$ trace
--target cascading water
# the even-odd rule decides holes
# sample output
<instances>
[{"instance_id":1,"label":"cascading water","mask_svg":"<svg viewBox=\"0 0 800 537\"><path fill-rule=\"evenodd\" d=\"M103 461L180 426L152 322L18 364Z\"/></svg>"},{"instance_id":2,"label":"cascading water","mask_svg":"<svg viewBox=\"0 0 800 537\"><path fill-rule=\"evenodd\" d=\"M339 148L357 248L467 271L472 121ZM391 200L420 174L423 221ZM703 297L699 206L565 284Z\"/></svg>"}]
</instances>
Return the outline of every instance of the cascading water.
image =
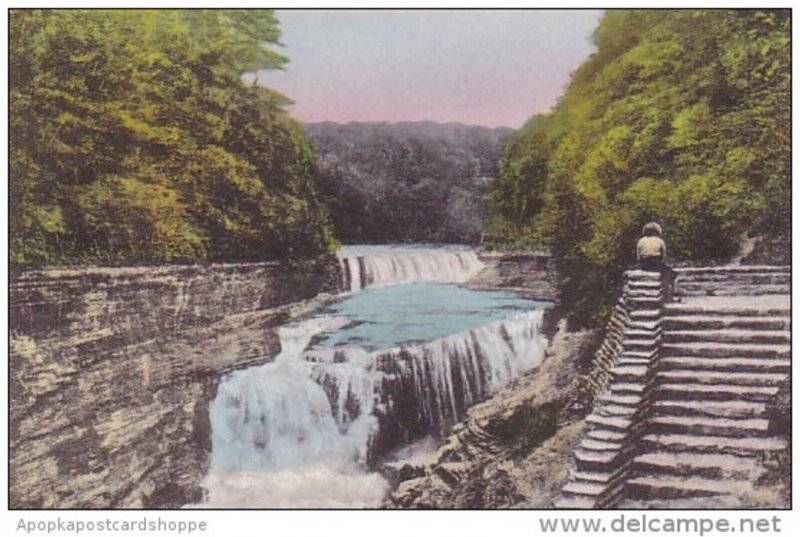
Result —
<instances>
[{"instance_id":1,"label":"cascading water","mask_svg":"<svg viewBox=\"0 0 800 537\"><path fill-rule=\"evenodd\" d=\"M341 288L346 291L356 291L374 285L388 285L401 283L424 282L464 283L480 271L484 265L473 250L458 246L439 246L435 247L413 246L385 246L345 246L338 252L342 276Z\"/></svg>"},{"instance_id":2,"label":"cascading water","mask_svg":"<svg viewBox=\"0 0 800 537\"><path fill-rule=\"evenodd\" d=\"M447 427L464 416L467 408L499 390L523 372L533 369L543 358L547 342L540 329L545 304L498 292L478 292L436 282L384 287L378 286L353 294L309 318L278 329L282 350L272 363L231 373L220 385L210 409L212 448L209 473L205 481L208 507L376 507L387 492L388 484L373 468L375 460L408 441L445 432Z\"/></svg>"},{"instance_id":3,"label":"cascading water","mask_svg":"<svg viewBox=\"0 0 800 537\"><path fill-rule=\"evenodd\" d=\"M365 506L385 492L386 483L380 476L362 471L369 441L377 422L371 411L374 372L361 368L349 368L352 375L348 382L343 382L349 393L359 393L364 411L347 423L332 410L327 394L322 385L314 380L314 364L303 359L303 351L315 335L344 326L348 320L335 317L320 317L278 329L282 350L274 362L233 373L221 384L209 411L212 428L212 449L209 474L204 482L208 492L207 505L213 507L352 507Z\"/></svg>"}]
</instances>

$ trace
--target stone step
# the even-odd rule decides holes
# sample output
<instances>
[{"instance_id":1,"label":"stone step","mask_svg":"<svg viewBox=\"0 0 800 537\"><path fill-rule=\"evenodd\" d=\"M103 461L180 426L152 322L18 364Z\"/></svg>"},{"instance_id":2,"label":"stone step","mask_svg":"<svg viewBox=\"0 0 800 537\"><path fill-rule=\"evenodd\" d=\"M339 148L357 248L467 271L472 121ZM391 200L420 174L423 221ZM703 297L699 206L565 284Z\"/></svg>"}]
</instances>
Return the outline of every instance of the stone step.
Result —
<instances>
[{"instance_id":1,"label":"stone step","mask_svg":"<svg viewBox=\"0 0 800 537\"><path fill-rule=\"evenodd\" d=\"M611 382L609 385L609 389L612 394L621 395L640 395L647 390L648 386L644 383L640 382Z\"/></svg>"},{"instance_id":2,"label":"stone step","mask_svg":"<svg viewBox=\"0 0 800 537\"><path fill-rule=\"evenodd\" d=\"M676 510L696 510L702 506L702 509L715 509L719 510L726 509L731 510L742 509L742 498L730 494L724 495L716 495L703 497L704 498L691 497L672 499L661 499L655 498L651 500L645 497L620 498L618 502L614 504L614 508L620 510L641 510L645 509Z\"/></svg>"},{"instance_id":3,"label":"stone step","mask_svg":"<svg viewBox=\"0 0 800 537\"><path fill-rule=\"evenodd\" d=\"M597 403L608 403L618 405L631 406L636 407L640 405L642 401L642 397L639 395L622 395L610 393L603 393L596 398Z\"/></svg>"},{"instance_id":4,"label":"stone step","mask_svg":"<svg viewBox=\"0 0 800 537\"><path fill-rule=\"evenodd\" d=\"M622 365L639 366L648 366L653 363L652 359L645 358L641 358L626 356L621 356L617 361L615 365L624 366Z\"/></svg>"},{"instance_id":5,"label":"stone step","mask_svg":"<svg viewBox=\"0 0 800 537\"><path fill-rule=\"evenodd\" d=\"M661 330L662 322L660 317L654 320L642 320L638 321L634 320L629 320L627 324L627 329L633 330L648 331L652 333L659 333Z\"/></svg>"},{"instance_id":6,"label":"stone step","mask_svg":"<svg viewBox=\"0 0 800 537\"><path fill-rule=\"evenodd\" d=\"M726 401L687 401L661 400L653 403L653 413L657 416L669 415L678 416L699 415L730 418L739 417L743 418L764 417L766 410L766 404L762 402L732 400Z\"/></svg>"},{"instance_id":7,"label":"stone step","mask_svg":"<svg viewBox=\"0 0 800 537\"><path fill-rule=\"evenodd\" d=\"M754 285L709 283L705 282L699 283L680 282L674 287L674 295L679 296L733 296L781 295L790 293L790 286L787 284Z\"/></svg>"},{"instance_id":8,"label":"stone step","mask_svg":"<svg viewBox=\"0 0 800 537\"><path fill-rule=\"evenodd\" d=\"M571 473L571 478L575 480L605 484L605 486L618 476L618 473L614 472L592 471L580 471L576 470Z\"/></svg>"},{"instance_id":9,"label":"stone step","mask_svg":"<svg viewBox=\"0 0 800 537\"><path fill-rule=\"evenodd\" d=\"M627 437L625 432L606 429L593 429L586 432L586 437L609 442L619 442L623 441Z\"/></svg>"},{"instance_id":10,"label":"stone step","mask_svg":"<svg viewBox=\"0 0 800 537\"><path fill-rule=\"evenodd\" d=\"M690 330L737 329L768 330L790 330L791 322L789 316L777 316L773 317L761 316L746 317L734 316L692 315L666 315L662 321L663 331Z\"/></svg>"},{"instance_id":11,"label":"stone step","mask_svg":"<svg viewBox=\"0 0 800 537\"><path fill-rule=\"evenodd\" d=\"M579 444L581 448L591 451L617 451L622 448L622 444L618 442L611 442L599 440L587 437L584 437Z\"/></svg>"},{"instance_id":12,"label":"stone step","mask_svg":"<svg viewBox=\"0 0 800 537\"><path fill-rule=\"evenodd\" d=\"M664 333L663 340L666 343L689 342L709 342L732 343L763 343L776 344L789 343L791 333L787 330L761 330L739 329L725 329L723 330L669 330Z\"/></svg>"},{"instance_id":13,"label":"stone step","mask_svg":"<svg viewBox=\"0 0 800 537\"><path fill-rule=\"evenodd\" d=\"M606 403L595 407L594 412L602 416L616 416L629 418L638 411L638 406L634 406L610 404Z\"/></svg>"},{"instance_id":14,"label":"stone step","mask_svg":"<svg viewBox=\"0 0 800 537\"><path fill-rule=\"evenodd\" d=\"M727 494L734 490L742 490L742 492L752 490L752 483L748 480L722 480L699 477L670 476L658 475L633 478L626 483L626 494L644 497L650 499L655 498L668 499L677 498L713 496L720 494Z\"/></svg>"},{"instance_id":15,"label":"stone step","mask_svg":"<svg viewBox=\"0 0 800 537\"><path fill-rule=\"evenodd\" d=\"M638 456L634 459L634 472L639 475L644 474L694 476L716 479L746 479L753 481L761 472L757 457L753 454L748 456L714 453L694 453L658 451L646 453Z\"/></svg>"},{"instance_id":16,"label":"stone step","mask_svg":"<svg viewBox=\"0 0 800 537\"><path fill-rule=\"evenodd\" d=\"M587 496L579 496L565 495L556 499L553 503L554 507L558 509L570 510L583 509L594 509L596 498Z\"/></svg>"},{"instance_id":17,"label":"stone step","mask_svg":"<svg viewBox=\"0 0 800 537\"><path fill-rule=\"evenodd\" d=\"M657 349L656 348L644 350L638 349L633 349L631 350L625 349L620 356L626 358L631 358L651 360L657 356Z\"/></svg>"},{"instance_id":18,"label":"stone step","mask_svg":"<svg viewBox=\"0 0 800 537\"><path fill-rule=\"evenodd\" d=\"M631 425L631 420L624 417L612 416L605 416L593 413L586 417L586 422L594 425L619 431L627 431Z\"/></svg>"},{"instance_id":19,"label":"stone step","mask_svg":"<svg viewBox=\"0 0 800 537\"><path fill-rule=\"evenodd\" d=\"M656 320L661 318L662 314L661 308L650 308L646 309L637 309L629 312L629 318L636 322L643 322Z\"/></svg>"},{"instance_id":20,"label":"stone step","mask_svg":"<svg viewBox=\"0 0 800 537\"><path fill-rule=\"evenodd\" d=\"M628 380L644 379L648 371L648 367L644 365L621 365L617 364L610 371L611 374L615 379L624 381Z\"/></svg>"},{"instance_id":21,"label":"stone step","mask_svg":"<svg viewBox=\"0 0 800 537\"><path fill-rule=\"evenodd\" d=\"M658 382L667 384L696 383L718 386L744 386L748 387L757 386L763 387L768 386L777 386L788 378L787 374L780 373L758 372L737 372L689 369L658 371Z\"/></svg>"},{"instance_id":22,"label":"stone step","mask_svg":"<svg viewBox=\"0 0 800 537\"><path fill-rule=\"evenodd\" d=\"M787 359L741 358L709 358L688 356L668 356L660 360L661 372L675 370L708 370L734 372L750 371L755 372L789 373L791 369L791 360Z\"/></svg>"},{"instance_id":23,"label":"stone step","mask_svg":"<svg viewBox=\"0 0 800 537\"><path fill-rule=\"evenodd\" d=\"M651 451L667 451L684 453L687 458L693 454L698 453L730 454L735 455L751 455L761 451L772 451L786 448L786 442L780 438L770 437L743 437L675 434L647 434L640 439L642 446Z\"/></svg>"},{"instance_id":24,"label":"stone step","mask_svg":"<svg viewBox=\"0 0 800 537\"><path fill-rule=\"evenodd\" d=\"M610 451L605 451L587 450L579 447L575 451L575 458L579 468L585 470L595 471L597 469L607 468L620 456L620 452L616 450Z\"/></svg>"},{"instance_id":25,"label":"stone step","mask_svg":"<svg viewBox=\"0 0 800 537\"><path fill-rule=\"evenodd\" d=\"M645 308L649 309L660 308L662 304L663 299L660 295L656 297L643 296L635 295L626 295L626 301L630 304L635 305L635 308Z\"/></svg>"},{"instance_id":26,"label":"stone step","mask_svg":"<svg viewBox=\"0 0 800 537\"><path fill-rule=\"evenodd\" d=\"M639 269L631 270L625 272L625 277L627 282L642 281L654 281L661 282L661 273L659 272L644 271Z\"/></svg>"},{"instance_id":27,"label":"stone step","mask_svg":"<svg viewBox=\"0 0 800 537\"><path fill-rule=\"evenodd\" d=\"M661 333L661 329L655 329L651 330L645 329L639 329L630 327L623 331L623 339L648 340L653 340Z\"/></svg>"},{"instance_id":28,"label":"stone step","mask_svg":"<svg viewBox=\"0 0 800 537\"><path fill-rule=\"evenodd\" d=\"M791 267L787 265L725 265L721 266L685 267L673 269L676 277L692 275L713 274L742 274L765 273L778 273L791 274Z\"/></svg>"},{"instance_id":29,"label":"stone step","mask_svg":"<svg viewBox=\"0 0 800 537\"><path fill-rule=\"evenodd\" d=\"M659 337L652 337L648 339L631 339L625 338L622 343L623 347L627 351L632 351L636 350L645 351L651 350L647 353L651 353L654 348L659 344Z\"/></svg>"},{"instance_id":30,"label":"stone step","mask_svg":"<svg viewBox=\"0 0 800 537\"><path fill-rule=\"evenodd\" d=\"M639 289L657 290L661 290L662 285L660 280L654 280L649 279L645 280L634 280L628 281L628 285L630 289L641 290Z\"/></svg>"},{"instance_id":31,"label":"stone step","mask_svg":"<svg viewBox=\"0 0 800 537\"><path fill-rule=\"evenodd\" d=\"M662 343L662 356L689 356L712 357L753 357L776 358L790 358L791 350L790 345L759 343L723 343L701 342L681 342L679 343Z\"/></svg>"},{"instance_id":32,"label":"stone step","mask_svg":"<svg viewBox=\"0 0 800 537\"><path fill-rule=\"evenodd\" d=\"M754 285L782 285L791 283L791 274L787 272L778 272L774 273L762 272L754 273L732 273L686 274L678 274L674 280L678 283L715 283L720 284L724 283Z\"/></svg>"},{"instance_id":33,"label":"stone step","mask_svg":"<svg viewBox=\"0 0 800 537\"><path fill-rule=\"evenodd\" d=\"M654 416L649 419L647 425L649 431L664 434L687 434L717 436L725 436L745 438L757 436L764 436L768 435L769 420L761 418L725 418L694 415L690 416Z\"/></svg>"},{"instance_id":34,"label":"stone step","mask_svg":"<svg viewBox=\"0 0 800 537\"><path fill-rule=\"evenodd\" d=\"M689 315L742 316L746 317L761 316L789 316L791 312L789 296L771 296L747 297L710 297L688 298L680 302L673 302L665 304L664 308L666 316L682 316Z\"/></svg>"},{"instance_id":35,"label":"stone step","mask_svg":"<svg viewBox=\"0 0 800 537\"><path fill-rule=\"evenodd\" d=\"M734 399L759 402L766 401L773 397L778 391L778 386L754 386L732 385L713 385L692 382L688 383L667 383L658 385L654 389L654 396L661 400L727 400Z\"/></svg>"},{"instance_id":36,"label":"stone step","mask_svg":"<svg viewBox=\"0 0 800 537\"><path fill-rule=\"evenodd\" d=\"M562 491L570 494L595 497L601 495L607 486L605 484L579 480L568 482L563 488Z\"/></svg>"},{"instance_id":37,"label":"stone step","mask_svg":"<svg viewBox=\"0 0 800 537\"><path fill-rule=\"evenodd\" d=\"M625 294L626 298L638 296L639 297L658 297L662 296L662 290L660 286L648 284L648 285L633 284L628 286L627 290L625 290Z\"/></svg>"}]
</instances>

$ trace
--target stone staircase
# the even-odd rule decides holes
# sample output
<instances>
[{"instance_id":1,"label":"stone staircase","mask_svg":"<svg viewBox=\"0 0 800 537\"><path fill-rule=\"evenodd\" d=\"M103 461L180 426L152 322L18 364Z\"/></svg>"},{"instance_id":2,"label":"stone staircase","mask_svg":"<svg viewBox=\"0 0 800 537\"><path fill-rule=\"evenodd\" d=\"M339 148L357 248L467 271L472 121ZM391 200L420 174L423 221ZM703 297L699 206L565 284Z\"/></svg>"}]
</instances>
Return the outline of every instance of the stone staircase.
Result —
<instances>
[{"instance_id":1,"label":"stone staircase","mask_svg":"<svg viewBox=\"0 0 800 537\"><path fill-rule=\"evenodd\" d=\"M647 302L628 302L629 316L623 348L605 392L598 397L594 411L587 419L590 428L575 455L575 469L555 507L565 508L668 508L737 507L762 473L757 457L760 452L784 448L784 442L770 427L766 403L778 393L778 385L788 379L790 368L790 272L788 267L705 267L676 270L671 302L664 301L664 292L638 270L627 273L629 286L649 289Z\"/></svg>"},{"instance_id":2,"label":"stone staircase","mask_svg":"<svg viewBox=\"0 0 800 537\"><path fill-rule=\"evenodd\" d=\"M606 336L607 341L621 340L620 348L609 371L609 379L605 391L597 396L593 411L587 418L588 429L574 454L574 467L570 480L563 489L563 495L554 503L557 508L601 508L612 507L620 501L650 407L650 400L662 331L661 320L664 298L660 274L641 271L628 271L618 306L626 312L621 326L609 331Z\"/></svg>"}]
</instances>

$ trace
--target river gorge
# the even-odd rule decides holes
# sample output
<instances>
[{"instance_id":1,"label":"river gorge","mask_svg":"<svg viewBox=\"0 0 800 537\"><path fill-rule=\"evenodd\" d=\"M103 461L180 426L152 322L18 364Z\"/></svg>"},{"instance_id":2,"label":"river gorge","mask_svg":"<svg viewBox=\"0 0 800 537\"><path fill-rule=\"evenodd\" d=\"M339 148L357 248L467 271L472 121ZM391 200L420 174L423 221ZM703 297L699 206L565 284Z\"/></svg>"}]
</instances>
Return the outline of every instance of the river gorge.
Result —
<instances>
[{"instance_id":1,"label":"river gorge","mask_svg":"<svg viewBox=\"0 0 800 537\"><path fill-rule=\"evenodd\" d=\"M534 273L546 288L549 268L547 256L480 255L464 246L344 246L328 276L305 282L277 265L258 264L116 269L84 269L25 273L15 280L11 350L14 499L19 507L73 506L78 507L378 507L392 486L386 462L433 451L470 407L490 396L541 362L548 343L541 326L549 297L520 285Z\"/></svg>"}]
</instances>

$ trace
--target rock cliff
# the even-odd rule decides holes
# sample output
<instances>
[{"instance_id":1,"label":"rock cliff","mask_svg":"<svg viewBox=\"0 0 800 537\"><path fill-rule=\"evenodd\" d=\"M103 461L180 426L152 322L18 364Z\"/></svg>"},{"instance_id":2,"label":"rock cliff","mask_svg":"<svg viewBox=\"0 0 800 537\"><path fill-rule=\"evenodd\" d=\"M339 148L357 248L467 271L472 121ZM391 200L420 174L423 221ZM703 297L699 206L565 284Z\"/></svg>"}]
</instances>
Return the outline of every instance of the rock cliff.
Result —
<instances>
[{"instance_id":1,"label":"rock cliff","mask_svg":"<svg viewBox=\"0 0 800 537\"><path fill-rule=\"evenodd\" d=\"M205 473L209 444L207 407L222 372L266 360L279 345L272 328L303 306L287 304L333 289L337 276L298 274L274 264L258 264L55 270L23 273L12 282L10 297L10 507L16 508L177 507L201 499L200 480Z\"/></svg>"},{"instance_id":2,"label":"rock cliff","mask_svg":"<svg viewBox=\"0 0 800 537\"><path fill-rule=\"evenodd\" d=\"M555 270L552 260L552 256L547 252L509 251L484 251L479 253L479 259L486 265L484 269L466 284L470 287L477 289L503 289L512 291L524 297L545 300L555 300L556 296L555 277Z\"/></svg>"}]
</instances>

